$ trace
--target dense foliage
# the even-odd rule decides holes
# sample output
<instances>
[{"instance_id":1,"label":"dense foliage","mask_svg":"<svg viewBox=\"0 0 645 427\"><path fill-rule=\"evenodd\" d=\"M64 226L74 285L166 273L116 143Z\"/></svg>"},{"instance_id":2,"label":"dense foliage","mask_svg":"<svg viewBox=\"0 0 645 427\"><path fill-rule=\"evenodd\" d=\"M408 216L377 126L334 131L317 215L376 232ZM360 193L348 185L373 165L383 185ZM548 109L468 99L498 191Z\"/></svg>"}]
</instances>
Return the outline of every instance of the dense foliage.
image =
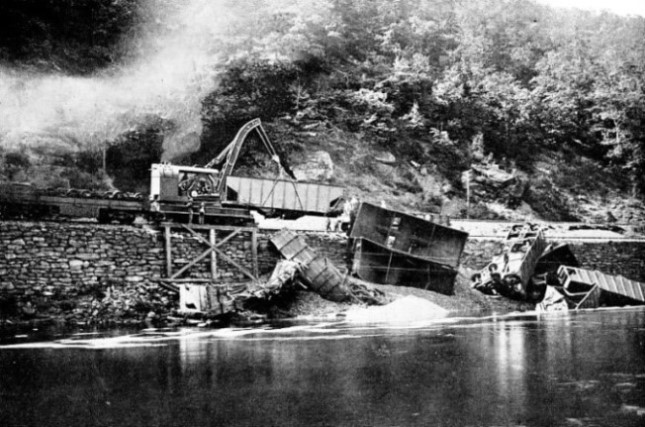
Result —
<instances>
[{"instance_id":1,"label":"dense foliage","mask_svg":"<svg viewBox=\"0 0 645 427\"><path fill-rule=\"evenodd\" d=\"M395 145L403 133L435 145L448 141L467 158L473 141L482 134L486 152L492 152L496 158L530 169L533 156L541 150L569 151L590 156L623 173L630 179L629 191L644 191L645 150L645 19L641 17L619 17L613 14L551 9L528 0L465 2L409 0L328 0L316 2L303 13L301 2L288 13L277 12L270 1L254 1L258 15L265 15L261 25L239 31L246 36L228 44L228 53L238 59L226 69L219 88L205 101L204 120L207 129L241 118L260 116L268 119L286 115L302 120L325 120L349 130L365 132L386 145Z\"/></svg>"},{"instance_id":2,"label":"dense foliage","mask_svg":"<svg viewBox=\"0 0 645 427\"><path fill-rule=\"evenodd\" d=\"M37 68L82 74L94 71L98 68L114 63L123 53L119 43L135 26L139 19L139 0L1 0L0 5L0 62L25 65Z\"/></svg>"},{"instance_id":3,"label":"dense foliage","mask_svg":"<svg viewBox=\"0 0 645 427\"><path fill-rule=\"evenodd\" d=\"M429 153L453 160L445 172L457 184L460 172L467 168L478 144L500 164L531 172L538 153L587 157L617 172L617 185L630 194L643 194L645 183L645 18L549 8L529 0L456 1L452 0L220 0L216 3L231 16L226 26L208 35L207 44L220 59L213 62L212 76L218 83L217 88L202 100L202 150L192 159L209 159L229 141L242 123L256 116L268 121L280 118L302 127L316 123L355 134L397 154ZM143 0L5 0L0 3L0 61L61 70L70 73L87 73L107 66L123 56L123 38L135 33L138 23L150 21ZM179 13L183 3L172 0L157 0L151 4ZM151 158L158 158L163 131L151 134ZM5 163L15 168L20 159L10 159ZM191 6L206 4L191 0Z\"/></svg>"}]
</instances>

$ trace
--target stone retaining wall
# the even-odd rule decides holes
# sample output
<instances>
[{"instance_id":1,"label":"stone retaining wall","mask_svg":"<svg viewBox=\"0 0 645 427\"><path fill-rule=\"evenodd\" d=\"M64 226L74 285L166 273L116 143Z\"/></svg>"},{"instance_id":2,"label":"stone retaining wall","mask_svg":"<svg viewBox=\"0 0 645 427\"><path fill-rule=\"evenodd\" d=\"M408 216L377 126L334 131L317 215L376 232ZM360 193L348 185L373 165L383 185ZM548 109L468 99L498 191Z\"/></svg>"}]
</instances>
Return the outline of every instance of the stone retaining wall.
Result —
<instances>
[{"instance_id":1,"label":"stone retaining wall","mask_svg":"<svg viewBox=\"0 0 645 427\"><path fill-rule=\"evenodd\" d=\"M30 317L62 315L83 322L103 316L131 318L144 317L152 312L164 312L176 307L177 295L160 287L158 279L166 276L165 239L161 230L128 226L46 222L37 223L8 221L0 223L0 314L11 317L23 315ZM174 230L172 234L173 272L177 271L206 250L207 246L185 231ZM220 249L237 263L252 271L251 232L241 232L222 245ZM223 283L237 283L249 280L237 267L218 257L217 262L218 280ZM266 240L259 242L259 269L261 273L271 272L278 256L269 251ZM206 257L187 271L181 278L198 278L209 277L211 265L210 256ZM220 242L230 231L217 231L216 238Z\"/></svg>"},{"instance_id":2,"label":"stone retaining wall","mask_svg":"<svg viewBox=\"0 0 645 427\"><path fill-rule=\"evenodd\" d=\"M116 316L137 316L170 309L176 305L176 295L160 288L158 279L166 275L164 234L157 230L129 226L44 222L36 223L7 221L0 223L0 312L13 316L12 310L33 315L64 315L79 319L99 317L107 311ZM611 274L621 274L633 280L645 281L645 242L572 242L571 246L583 267L599 270ZM307 243L343 270L348 266L347 240L344 235L315 232L304 232ZM176 231L173 235L173 272L177 270L206 250L206 246L186 232ZM473 269L479 269L486 265L501 245L501 241L479 240L468 240L462 259L462 266ZM250 232L244 232L224 244L221 249L236 262L252 271L252 256ZM280 256L271 247L269 240L274 231L264 230L258 233L258 258L260 274L269 274ZM218 279L224 283L245 282L248 278L235 267L219 258L217 262ZM210 255L188 271L185 277L208 277L210 270ZM221 241L229 232L218 231L217 239Z\"/></svg>"}]
</instances>

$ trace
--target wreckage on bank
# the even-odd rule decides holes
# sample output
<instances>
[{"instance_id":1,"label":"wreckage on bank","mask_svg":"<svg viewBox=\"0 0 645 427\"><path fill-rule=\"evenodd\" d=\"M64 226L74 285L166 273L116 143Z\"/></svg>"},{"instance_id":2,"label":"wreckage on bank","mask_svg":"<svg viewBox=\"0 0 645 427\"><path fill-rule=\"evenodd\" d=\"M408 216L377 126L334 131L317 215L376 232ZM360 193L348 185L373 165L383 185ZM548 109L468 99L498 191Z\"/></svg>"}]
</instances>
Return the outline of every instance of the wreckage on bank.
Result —
<instances>
[{"instance_id":1,"label":"wreckage on bank","mask_svg":"<svg viewBox=\"0 0 645 427\"><path fill-rule=\"evenodd\" d=\"M495 256L487 266L472 277L472 287L486 294L493 295L497 294L513 299L537 303L537 311L556 311L632 305L645 305L645 283L631 280L619 275L610 275L597 271L582 268L568 244L547 244L543 229L537 224L514 225L507 236L501 253Z\"/></svg>"},{"instance_id":2,"label":"wreckage on bank","mask_svg":"<svg viewBox=\"0 0 645 427\"><path fill-rule=\"evenodd\" d=\"M417 287L449 295L453 294L455 279L460 260L469 234L419 217L383 208L367 203L361 203L355 221L351 229L350 237L354 254L352 272L364 280L381 284L401 285Z\"/></svg>"},{"instance_id":3,"label":"wreckage on bank","mask_svg":"<svg viewBox=\"0 0 645 427\"><path fill-rule=\"evenodd\" d=\"M417 287L449 295L454 294L454 284L460 260L468 236L465 232L422 218L362 202L359 207L350 233L351 271L343 272L330 260L309 247L303 237L289 230L281 230L270 237L269 242L281 256L271 277L266 283L255 283L233 296L219 291L209 293L204 289L192 295L182 288L182 308L184 312L189 311L191 306L213 309L221 314L235 309L253 298L266 297L277 294L289 281L295 281L324 298L336 302L355 302L380 305L387 301L383 293L355 280L353 276L372 283ZM190 299L193 303L186 303Z\"/></svg>"},{"instance_id":4,"label":"wreckage on bank","mask_svg":"<svg viewBox=\"0 0 645 427\"><path fill-rule=\"evenodd\" d=\"M494 257L492 261L479 273L473 276L473 287L487 294L497 293L514 299L535 299L540 290L532 286L532 277L539 260L547 246L543 231L536 225L532 224L514 225L505 238L502 253Z\"/></svg>"}]
</instances>

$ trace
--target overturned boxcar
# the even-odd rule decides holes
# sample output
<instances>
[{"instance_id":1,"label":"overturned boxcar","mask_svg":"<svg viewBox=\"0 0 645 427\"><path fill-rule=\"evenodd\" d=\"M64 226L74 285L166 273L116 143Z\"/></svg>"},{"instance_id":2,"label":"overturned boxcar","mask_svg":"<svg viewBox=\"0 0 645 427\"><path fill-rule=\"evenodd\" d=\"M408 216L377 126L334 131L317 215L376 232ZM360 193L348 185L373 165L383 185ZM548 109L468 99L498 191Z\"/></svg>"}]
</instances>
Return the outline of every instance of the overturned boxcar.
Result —
<instances>
[{"instance_id":1,"label":"overturned boxcar","mask_svg":"<svg viewBox=\"0 0 645 427\"><path fill-rule=\"evenodd\" d=\"M457 267L468 236L465 232L441 225L404 213L379 207L368 203L361 203L349 237L354 239L354 259L351 271L361 278L376 283L419 287L447 294L453 293Z\"/></svg>"},{"instance_id":2,"label":"overturned boxcar","mask_svg":"<svg viewBox=\"0 0 645 427\"><path fill-rule=\"evenodd\" d=\"M485 293L492 294L500 294L510 298L524 300L541 300L545 288L535 289L531 286L531 280L539 260L547 246L542 230L536 224L520 224L512 227L506 237L502 252L494 257L486 267L472 277L473 287Z\"/></svg>"},{"instance_id":3,"label":"overturned boxcar","mask_svg":"<svg viewBox=\"0 0 645 427\"><path fill-rule=\"evenodd\" d=\"M566 266L561 266L558 270L557 275L559 284L556 288L565 296L569 305L578 308L595 308L603 306L645 305L645 283L634 281L619 275L615 276L602 273L598 271Z\"/></svg>"},{"instance_id":4,"label":"overturned boxcar","mask_svg":"<svg viewBox=\"0 0 645 427\"><path fill-rule=\"evenodd\" d=\"M286 260L297 262L299 266L298 270L303 281L309 288L322 296L322 297L332 301L341 302L351 299L351 294L348 287L345 276L325 257L318 254L306 244L303 238L288 230L285 230L271 237L270 241L273 245L281 254Z\"/></svg>"},{"instance_id":5,"label":"overturned boxcar","mask_svg":"<svg viewBox=\"0 0 645 427\"><path fill-rule=\"evenodd\" d=\"M355 242L354 251L354 262L351 270L362 279L371 282L383 284L397 284L421 288L449 295L454 293L454 281L457 274L457 270L449 266L441 264L385 247L365 238L360 238Z\"/></svg>"}]
</instances>

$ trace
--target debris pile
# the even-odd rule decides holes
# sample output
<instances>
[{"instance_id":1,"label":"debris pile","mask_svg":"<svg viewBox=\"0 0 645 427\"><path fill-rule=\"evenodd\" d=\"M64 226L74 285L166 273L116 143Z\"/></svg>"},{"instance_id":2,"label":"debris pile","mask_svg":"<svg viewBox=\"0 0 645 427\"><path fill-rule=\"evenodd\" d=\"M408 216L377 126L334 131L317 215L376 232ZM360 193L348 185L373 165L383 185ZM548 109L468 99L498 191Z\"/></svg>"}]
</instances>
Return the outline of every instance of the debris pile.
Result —
<instances>
[{"instance_id":1,"label":"debris pile","mask_svg":"<svg viewBox=\"0 0 645 427\"><path fill-rule=\"evenodd\" d=\"M303 238L288 230L284 230L272 237L270 241L286 260L296 264L299 278L307 288L317 293L326 299L337 302L356 302L371 305L381 305L387 302L383 293L366 285L359 283L349 276L340 272L337 267L326 258L319 255L308 246Z\"/></svg>"},{"instance_id":2,"label":"debris pile","mask_svg":"<svg viewBox=\"0 0 645 427\"><path fill-rule=\"evenodd\" d=\"M101 290L95 289L79 297L77 301L68 300L70 310L65 316L65 321L78 326L100 326L138 324L143 321L154 322L172 311L176 304L176 296L170 291L158 286L147 286L143 285L132 288L119 286L115 284Z\"/></svg>"},{"instance_id":3,"label":"debris pile","mask_svg":"<svg viewBox=\"0 0 645 427\"><path fill-rule=\"evenodd\" d=\"M622 277L605 274L597 271L580 268L577 259L567 244L547 244L544 235L544 230L534 224L513 225L507 236L501 253L495 256L485 268L472 276L472 287L486 294L493 295L501 295L512 299L537 303L537 311L551 311L574 310L606 306L645 305L645 284Z\"/></svg>"},{"instance_id":4,"label":"debris pile","mask_svg":"<svg viewBox=\"0 0 645 427\"><path fill-rule=\"evenodd\" d=\"M365 305L383 305L390 302L384 293L342 273L338 269L330 260L318 254L307 245L302 237L287 229L274 235L270 240L271 244L281 253L284 259L277 263L270 277L266 280L249 283L205 286L201 285L185 284L180 286L180 305L179 314L185 318L190 318L208 322L230 319L237 321L261 321L267 318L267 313L272 317L288 317L288 313L276 313L284 300L289 298L297 289L307 289L317 293L324 299L338 303L349 303Z\"/></svg>"}]
</instances>

